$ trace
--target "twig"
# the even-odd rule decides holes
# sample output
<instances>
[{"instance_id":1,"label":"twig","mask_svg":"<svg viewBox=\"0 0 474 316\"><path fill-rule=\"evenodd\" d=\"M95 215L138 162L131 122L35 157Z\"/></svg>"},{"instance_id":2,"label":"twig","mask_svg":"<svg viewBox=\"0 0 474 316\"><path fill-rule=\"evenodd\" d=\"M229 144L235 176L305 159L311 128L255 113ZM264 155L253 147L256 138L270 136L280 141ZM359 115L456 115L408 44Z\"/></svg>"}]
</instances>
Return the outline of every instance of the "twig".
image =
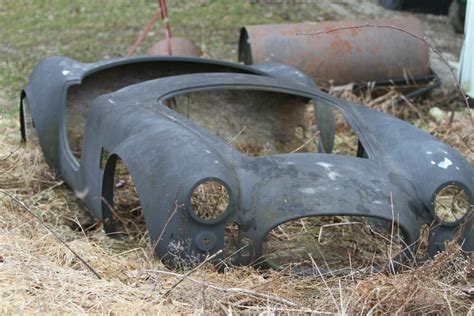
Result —
<instances>
[{"instance_id":1,"label":"twig","mask_svg":"<svg viewBox=\"0 0 474 316\"><path fill-rule=\"evenodd\" d=\"M449 120L449 124L453 124L452 123L454 120L455 115L457 107L457 104L454 104L452 107L450 116Z\"/></svg>"},{"instance_id":2,"label":"twig","mask_svg":"<svg viewBox=\"0 0 474 316\"><path fill-rule=\"evenodd\" d=\"M30 198L33 198L37 196L40 196L31 203L31 205L36 205L36 204L40 199L41 201L42 196L41 195L47 191L49 192L60 186L64 184L64 182L62 181L60 181L53 184L53 185L37 193Z\"/></svg>"},{"instance_id":3,"label":"twig","mask_svg":"<svg viewBox=\"0 0 474 316\"><path fill-rule=\"evenodd\" d=\"M284 314L295 314L297 315L301 313L303 314L320 315L335 315L335 313L331 312L323 311L319 310L303 309L281 308L276 307L260 306L256 306L238 305L232 304L232 306L243 309L253 310L258 311L262 311L264 310L268 313L258 313L258 315L268 315L266 314L273 315L272 311L283 312L287 312ZM281 313L277 313L275 314L279 314Z\"/></svg>"},{"instance_id":4,"label":"twig","mask_svg":"<svg viewBox=\"0 0 474 316\"><path fill-rule=\"evenodd\" d=\"M11 199L17 203L32 216L37 220L39 224L49 232L63 245L81 262L99 279L102 279L98 272L78 254L56 233L47 225L43 222L41 218L37 215L27 206L20 200L14 196L3 190L0 190L0 193L7 195Z\"/></svg>"},{"instance_id":5,"label":"twig","mask_svg":"<svg viewBox=\"0 0 474 316\"><path fill-rule=\"evenodd\" d=\"M236 139L246 130L246 126L244 126L239 132L228 141L228 144L232 144L232 142Z\"/></svg>"},{"instance_id":6,"label":"twig","mask_svg":"<svg viewBox=\"0 0 474 316\"><path fill-rule=\"evenodd\" d=\"M235 293L263 299L273 301L291 306L297 307L297 304L288 300L275 295L271 295L257 292L257 291L241 288L227 288L214 283L198 280L188 276L187 280L188 280L199 285L227 293ZM174 276L182 278L183 275L175 272L158 270L144 270L151 273L155 273Z\"/></svg>"},{"instance_id":7,"label":"twig","mask_svg":"<svg viewBox=\"0 0 474 316\"><path fill-rule=\"evenodd\" d=\"M0 169L0 172L3 173L7 174L11 176L15 177L15 175L8 171L14 168L14 165L13 165L7 169Z\"/></svg>"},{"instance_id":8,"label":"twig","mask_svg":"<svg viewBox=\"0 0 474 316\"><path fill-rule=\"evenodd\" d=\"M19 151L17 150L21 147L19 146L18 145L15 149L11 150L9 154L4 157L0 158L0 161L4 161L9 159L16 151Z\"/></svg>"},{"instance_id":9,"label":"twig","mask_svg":"<svg viewBox=\"0 0 474 316\"><path fill-rule=\"evenodd\" d=\"M155 250L159 243L162 239L164 233L167 227L178 210L179 209L183 206L182 204L178 204L176 200L175 198L174 207L170 215L165 223L161 232L158 238L154 244L152 248L152 251L156 251Z\"/></svg>"},{"instance_id":10,"label":"twig","mask_svg":"<svg viewBox=\"0 0 474 316\"><path fill-rule=\"evenodd\" d=\"M368 311L366 315L373 315L376 308L380 305L395 292L395 288L394 290L392 290L386 295L381 299Z\"/></svg>"},{"instance_id":11,"label":"twig","mask_svg":"<svg viewBox=\"0 0 474 316\"><path fill-rule=\"evenodd\" d=\"M414 282L415 289L411 289L411 293L409 296L399 308L395 313L395 315L399 315L403 314L403 310L405 307L413 298L417 293L418 291L416 282ZM449 305L449 302L448 303Z\"/></svg>"},{"instance_id":12,"label":"twig","mask_svg":"<svg viewBox=\"0 0 474 316\"><path fill-rule=\"evenodd\" d=\"M452 308L449 298L448 299L446 291L444 288L443 291L445 295L443 297L446 301L449 308L450 314L450 315L454 316L455 315Z\"/></svg>"},{"instance_id":13,"label":"twig","mask_svg":"<svg viewBox=\"0 0 474 316\"><path fill-rule=\"evenodd\" d=\"M183 275L181 277L176 283L171 286L171 288L166 291L164 295L165 297L169 295L172 291L175 288L193 273L200 269L203 265L210 261L222 253L224 251L221 249L217 251L217 252L210 256L207 256L205 260L204 260L198 265Z\"/></svg>"},{"instance_id":14,"label":"twig","mask_svg":"<svg viewBox=\"0 0 474 316\"><path fill-rule=\"evenodd\" d=\"M112 214L112 216L119 220L122 224L125 231L127 235L131 236L131 233L127 226L127 222L122 218L111 204L103 197L101 197L101 200L107 207Z\"/></svg>"},{"instance_id":15,"label":"twig","mask_svg":"<svg viewBox=\"0 0 474 316\"><path fill-rule=\"evenodd\" d=\"M318 237L318 243L321 243L322 233L323 232L323 228L328 227L338 226L345 225L364 225L364 223L360 222L343 222L339 223L335 223L323 225L321 226Z\"/></svg>"},{"instance_id":16,"label":"twig","mask_svg":"<svg viewBox=\"0 0 474 316\"><path fill-rule=\"evenodd\" d=\"M467 141L465 140L464 139L460 133L456 131L453 132L457 135L458 135L463 143L468 149L471 153L474 153L474 152L473 148L469 145Z\"/></svg>"},{"instance_id":17,"label":"twig","mask_svg":"<svg viewBox=\"0 0 474 316\"><path fill-rule=\"evenodd\" d=\"M248 244L246 245L245 245L240 248L226 257L221 260L216 266L216 268L220 267L223 263L224 265L226 261L243 250L249 246Z\"/></svg>"},{"instance_id":18,"label":"twig","mask_svg":"<svg viewBox=\"0 0 474 316\"><path fill-rule=\"evenodd\" d=\"M338 279L339 291L339 295L341 311L341 315L347 315L346 308L345 306L344 308L343 298L342 287L341 283L341 279Z\"/></svg>"},{"instance_id":19,"label":"twig","mask_svg":"<svg viewBox=\"0 0 474 316\"><path fill-rule=\"evenodd\" d=\"M392 217L391 226L390 243L389 254L390 266L392 270L392 274L396 272L393 264L393 255L392 257L393 243L394 225L395 223L394 212L393 195L391 191L390 195L391 207L391 213Z\"/></svg>"},{"instance_id":20,"label":"twig","mask_svg":"<svg viewBox=\"0 0 474 316\"><path fill-rule=\"evenodd\" d=\"M416 107L405 95L401 94L399 97L399 99L403 100L418 116L420 119L422 116L419 109L417 108ZM395 99L394 101L396 101Z\"/></svg>"},{"instance_id":21,"label":"twig","mask_svg":"<svg viewBox=\"0 0 474 316\"><path fill-rule=\"evenodd\" d=\"M166 1L164 0L157 0L159 1L160 9L165 31L165 36L167 43L167 49L168 55L172 55L172 54L171 31L169 21L167 8Z\"/></svg>"},{"instance_id":22,"label":"twig","mask_svg":"<svg viewBox=\"0 0 474 316\"><path fill-rule=\"evenodd\" d=\"M337 309L339 314L341 314L341 310L340 310L335 298L324 277L321 272L319 268L314 259L310 253L308 253L308 257L309 256L311 261L312 261L313 266L317 269L318 273L322 280L325 286L328 291L333 302Z\"/></svg>"},{"instance_id":23,"label":"twig","mask_svg":"<svg viewBox=\"0 0 474 316\"><path fill-rule=\"evenodd\" d=\"M437 48L429 42L426 36L422 37L409 31L397 26L391 25L383 25L366 23L366 24L350 26L334 28L324 31L318 31L314 33L298 33L295 35L308 35L313 36L323 34L328 34L334 32L345 30L351 30L356 29L369 28L390 29L399 31L410 36L427 44L432 51L437 55L448 68L454 80L455 87L461 95L468 111L471 114L471 111L468 98L464 92L461 88L457 77L454 71L447 60ZM471 124L474 128L474 117L471 115ZM448 123L451 124L451 122Z\"/></svg>"},{"instance_id":24,"label":"twig","mask_svg":"<svg viewBox=\"0 0 474 316\"><path fill-rule=\"evenodd\" d=\"M313 140L316 138L319 133L317 131L315 134L304 143L300 146L289 153L295 153L302 149L303 148L307 145Z\"/></svg>"},{"instance_id":25,"label":"twig","mask_svg":"<svg viewBox=\"0 0 474 316\"><path fill-rule=\"evenodd\" d=\"M168 55L172 55L172 51L171 34L168 15L167 8L165 0L158 0L159 8L157 9L152 17L146 25L132 46L128 50L127 56L131 56L135 54L136 51L139 46L144 40L147 35L160 16L161 16L164 24L166 41L167 41L167 47Z\"/></svg>"}]
</instances>

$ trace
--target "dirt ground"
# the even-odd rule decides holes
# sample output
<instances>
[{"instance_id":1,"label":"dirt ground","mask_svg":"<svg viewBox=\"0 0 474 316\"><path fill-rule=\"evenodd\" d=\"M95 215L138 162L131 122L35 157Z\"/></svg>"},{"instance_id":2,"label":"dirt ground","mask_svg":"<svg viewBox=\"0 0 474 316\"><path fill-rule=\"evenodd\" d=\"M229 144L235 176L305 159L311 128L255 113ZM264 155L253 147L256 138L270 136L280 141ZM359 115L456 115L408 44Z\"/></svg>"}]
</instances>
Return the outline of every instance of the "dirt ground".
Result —
<instances>
[{"instance_id":1,"label":"dirt ground","mask_svg":"<svg viewBox=\"0 0 474 316\"><path fill-rule=\"evenodd\" d=\"M100 222L94 222L82 204L45 163L39 146L20 143L18 117L18 96L35 64L44 57L55 55L66 55L86 62L125 55L127 50L156 8L156 1L140 0L133 6L126 0L109 1L79 0L73 3L65 0L37 1L0 0L0 137L0 312L9 314L26 313L105 313L116 314L157 313L231 314L236 313L269 314L410 314L473 314L473 262L465 259L457 245L452 244L434 260L424 264L407 266L399 274L385 273L367 274L356 272L343 276L298 275L288 271L260 271L253 268L226 266L224 273L219 273L213 265L206 265L196 270L166 268L154 255L140 219L126 218L130 233L121 239L111 239L103 233ZM236 61L239 27L252 24L353 19L363 20L414 14L422 20L429 40L452 66L456 67L462 45L463 36L455 33L448 23L446 16L388 11L378 6L375 0L315 1L298 0L200 1L168 0L173 35L189 37L197 43L208 57ZM431 53L431 66L441 77L444 85L428 96L395 107L391 101L401 93L391 88L374 98L369 94L358 94L346 90L330 91L336 96L365 104L408 121L438 137L461 152L473 164L474 133L470 121L472 114L466 111L448 68L436 54ZM289 249L302 241L285 236L293 231L298 235L308 222L300 222L274 234L271 246L277 248L282 240ZM378 254L377 260L389 264L391 260L383 249L366 241L358 253L367 256ZM154 40L163 38L160 28L154 28L138 51L143 54ZM446 114L436 119L428 114L432 107L439 107ZM100 279L64 245L63 241L100 275ZM332 240L326 249L328 253L340 246ZM123 193L124 204L131 208L129 193ZM454 121L448 126L449 112L455 108ZM344 145L351 137L344 135L339 141ZM120 184L125 189L129 184L125 178ZM344 251L355 251L352 243ZM318 227L313 234L318 235L322 228Z\"/></svg>"}]
</instances>

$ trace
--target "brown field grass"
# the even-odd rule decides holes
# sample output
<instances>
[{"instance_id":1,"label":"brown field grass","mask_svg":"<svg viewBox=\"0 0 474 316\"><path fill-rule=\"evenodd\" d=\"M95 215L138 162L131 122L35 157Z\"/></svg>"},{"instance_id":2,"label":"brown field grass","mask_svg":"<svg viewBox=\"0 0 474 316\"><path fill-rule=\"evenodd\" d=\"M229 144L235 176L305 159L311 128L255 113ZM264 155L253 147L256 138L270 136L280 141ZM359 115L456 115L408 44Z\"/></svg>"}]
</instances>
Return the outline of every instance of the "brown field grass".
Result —
<instances>
[{"instance_id":1,"label":"brown field grass","mask_svg":"<svg viewBox=\"0 0 474 316\"><path fill-rule=\"evenodd\" d=\"M276 271L260 271L250 267L227 267L219 274L214 266L206 264L198 268L167 269L154 255L138 211L129 212L137 207L129 179L124 175L117 179L121 186L117 196L122 227L126 234L120 239L109 238L80 202L45 163L37 145L20 143L17 115L17 97L37 61L49 56L62 55L88 62L124 55L157 7L156 1L142 0L131 6L128 0L101 1L79 0L73 2L64 0L41 1L19 0L0 0L0 25L2 37L0 51L0 314L74 313L147 314L209 313L216 314L250 313L255 314L427 314L454 315L473 314L473 259L466 259L457 245L451 244L431 262L405 267L398 274L384 273L365 274L356 272L343 276L297 275L290 270ZM244 25L380 17L402 15L407 13L383 10L373 1L214 1L206 0L192 1L168 0L173 35L192 39L211 58L235 60L239 27ZM392 101L400 95L395 89L350 91L326 87L334 95L368 105L408 121L438 137L458 150L473 164L474 160L474 135L469 113L461 108L463 104L456 92L439 89L426 98L395 105ZM448 27L445 17L418 14L427 28L427 34L439 50L450 56L449 61L456 60L463 40ZM321 230L320 224L309 230L306 222L298 222L274 233L271 246L282 252L295 241L287 236L307 228L317 239ZM375 242L365 232L358 259L373 258L376 252L379 263L390 264L386 243ZM342 122L337 140L337 153L346 154L354 151L354 139ZM346 257L348 247L340 247L334 234L323 235L327 250L340 257ZM164 34L158 24L137 52L141 54ZM428 114L433 105L448 113L438 121ZM257 150L269 154L267 147L257 148L239 148L251 156ZM344 225L346 237L356 237L351 225ZM456 108L453 122L449 124L449 110ZM313 245L312 240L303 240L304 247ZM88 265L102 278L97 278Z\"/></svg>"}]
</instances>

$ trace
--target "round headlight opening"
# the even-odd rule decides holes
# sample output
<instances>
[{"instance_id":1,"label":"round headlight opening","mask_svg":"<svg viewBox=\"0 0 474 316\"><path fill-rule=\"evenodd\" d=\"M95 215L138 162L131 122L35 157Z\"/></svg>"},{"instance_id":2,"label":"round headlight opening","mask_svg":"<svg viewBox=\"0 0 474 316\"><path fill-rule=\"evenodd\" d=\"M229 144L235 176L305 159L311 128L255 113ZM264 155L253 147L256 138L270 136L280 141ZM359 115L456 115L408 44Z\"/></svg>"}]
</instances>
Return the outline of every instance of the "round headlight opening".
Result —
<instances>
[{"instance_id":1,"label":"round headlight opening","mask_svg":"<svg viewBox=\"0 0 474 316\"><path fill-rule=\"evenodd\" d=\"M220 217L228 208L230 201L229 193L225 186L219 182L211 180L208 180L195 187L191 196L191 202L192 210L199 219L206 220L212 220Z\"/></svg>"},{"instance_id":2,"label":"round headlight opening","mask_svg":"<svg viewBox=\"0 0 474 316\"><path fill-rule=\"evenodd\" d=\"M453 223L460 220L462 218L467 214L470 207L469 202L469 198L465 190L460 186L455 184L451 184L444 187L436 193L434 200L434 211L438 219L443 223Z\"/></svg>"}]
</instances>

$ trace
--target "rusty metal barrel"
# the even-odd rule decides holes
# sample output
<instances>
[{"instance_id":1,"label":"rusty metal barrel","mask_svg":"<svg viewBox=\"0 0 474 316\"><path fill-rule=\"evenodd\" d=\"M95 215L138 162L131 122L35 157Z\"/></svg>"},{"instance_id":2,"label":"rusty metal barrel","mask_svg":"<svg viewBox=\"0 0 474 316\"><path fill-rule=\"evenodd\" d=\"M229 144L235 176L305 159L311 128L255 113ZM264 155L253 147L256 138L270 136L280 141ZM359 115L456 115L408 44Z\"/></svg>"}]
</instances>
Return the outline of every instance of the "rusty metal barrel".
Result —
<instances>
[{"instance_id":1,"label":"rusty metal barrel","mask_svg":"<svg viewBox=\"0 0 474 316\"><path fill-rule=\"evenodd\" d=\"M414 78L425 76L429 74L429 45L421 39L425 36L422 22L413 16L394 19L384 19L369 21L341 21L316 23L284 24L246 26L241 29L239 45L239 61L249 64L268 63L283 63L300 69L317 82L331 82L335 84L393 79ZM405 30L414 36L400 30Z\"/></svg>"}]
</instances>

